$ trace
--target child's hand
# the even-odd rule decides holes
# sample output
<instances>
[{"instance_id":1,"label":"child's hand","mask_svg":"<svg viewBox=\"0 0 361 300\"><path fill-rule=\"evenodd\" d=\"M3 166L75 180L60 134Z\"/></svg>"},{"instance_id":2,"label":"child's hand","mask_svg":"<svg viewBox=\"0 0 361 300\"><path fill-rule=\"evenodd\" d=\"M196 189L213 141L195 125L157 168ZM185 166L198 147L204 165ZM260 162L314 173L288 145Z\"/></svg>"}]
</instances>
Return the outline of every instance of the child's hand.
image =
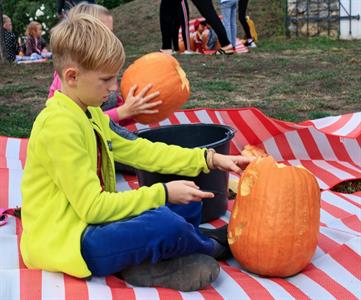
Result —
<instances>
[{"instance_id":1,"label":"child's hand","mask_svg":"<svg viewBox=\"0 0 361 300\"><path fill-rule=\"evenodd\" d=\"M154 108L160 105L162 102L161 100L150 103L148 102L159 95L159 91L150 94L145 96L152 87L152 84L149 84L145 87L136 95L135 94L137 87L136 85L133 85L129 91L125 104L117 108L118 116L120 120L132 117L139 114L154 114L159 112L159 110Z\"/></svg>"},{"instance_id":2,"label":"child's hand","mask_svg":"<svg viewBox=\"0 0 361 300\"><path fill-rule=\"evenodd\" d=\"M200 190L199 187L192 181L181 180L177 181L173 181L166 183L166 185L168 192L168 201L173 204L187 204L192 201L200 201L204 198L213 198L214 194L210 192L205 192Z\"/></svg>"},{"instance_id":3,"label":"child's hand","mask_svg":"<svg viewBox=\"0 0 361 300\"><path fill-rule=\"evenodd\" d=\"M246 168L249 163L255 159L255 157L247 157L239 155L240 156L224 155L218 153L214 153L213 160L213 162L214 168L223 171L231 171L235 172L239 174L243 171L242 170Z\"/></svg>"}]
</instances>

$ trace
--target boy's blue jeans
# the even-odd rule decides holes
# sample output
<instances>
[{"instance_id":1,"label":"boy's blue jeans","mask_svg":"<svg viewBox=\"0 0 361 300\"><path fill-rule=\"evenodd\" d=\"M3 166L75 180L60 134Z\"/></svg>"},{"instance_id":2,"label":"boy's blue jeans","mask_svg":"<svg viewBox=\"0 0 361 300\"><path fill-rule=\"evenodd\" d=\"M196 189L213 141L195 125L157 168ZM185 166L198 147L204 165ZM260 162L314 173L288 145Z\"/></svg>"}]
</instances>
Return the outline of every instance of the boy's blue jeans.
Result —
<instances>
[{"instance_id":1,"label":"boy's blue jeans","mask_svg":"<svg viewBox=\"0 0 361 300\"><path fill-rule=\"evenodd\" d=\"M227 36L231 43L234 48L236 46L237 28L237 6L238 0L229 0L220 4L221 12L223 16L223 22L227 35Z\"/></svg>"},{"instance_id":2,"label":"boy's blue jeans","mask_svg":"<svg viewBox=\"0 0 361 300\"><path fill-rule=\"evenodd\" d=\"M136 217L129 219L104 224L94 225L89 225L84 232L82 237L81 244L82 255L89 269L94 276L105 276L116 273L129 266L139 264L144 261L149 260L155 263L160 260L168 259L191 254L196 252L210 255L214 247L212 240L201 235L198 230L198 226L200 222L202 202L192 202L187 205L175 205L169 203L165 206L147 211Z\"/></svg>"}]
</instances>

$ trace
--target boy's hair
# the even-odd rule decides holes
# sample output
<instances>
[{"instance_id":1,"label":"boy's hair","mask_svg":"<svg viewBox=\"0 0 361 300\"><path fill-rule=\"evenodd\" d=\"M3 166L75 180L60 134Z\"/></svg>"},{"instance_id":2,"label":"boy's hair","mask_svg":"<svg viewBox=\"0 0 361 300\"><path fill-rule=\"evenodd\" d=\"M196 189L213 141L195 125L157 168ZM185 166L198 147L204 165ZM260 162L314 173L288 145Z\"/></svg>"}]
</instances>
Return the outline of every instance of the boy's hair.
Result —
<instances>
[{"instance_id":1,"label":"boy's hair","mask_svg":"<svg viewBox=\"0 0 361 300\"><path fill-rule=\"evenodd\" d=\"M33 38L35 34L39 25L40 27L41 25L40 23L36 21L34 21L30 22L27 26L26 33L27 36L33 36Z\"/></svg>"},{"instance_id":2,"label":"boy's hair","mask_svg":"<svg viewBox=\"0 0 361 300\"><path fill-rule=\"evenodd\" d=\"M101 21L94 17L86 14L81 14L68 17L51 30L50 47L52 51L54 68L61 78L62 70L71 63L75 63L86 70L103 71L110 73L115 73L124 65L125 55L122 44L118 38Z\"/></svg>"},{"instance_id":3,"label":"boy's hair","mask_svg":"<svg viewBox=\"0 0 361 300\"><path fill-rule=\"evenodd\" d=\"M100 5L87 3L88 2L82 2L77 5L71 8L69 12L68 13L68 17L71 18L77 15L82 14L87 14L92 16L98 19L102 16L111 16L111 15L110 11L106 8Z\"/></svg>"},{"instance_id":4,"label":"boy's hair","mask_svg":"<svg viewBox=\"0 0 361 300\"><path fill-rule=\"evenodd\" d=\"M9 18L8 16L4 14L3 16L2 14L3 21L3 25L8 22L11 22L10 16Z\"/></svg>"}]
</instances>

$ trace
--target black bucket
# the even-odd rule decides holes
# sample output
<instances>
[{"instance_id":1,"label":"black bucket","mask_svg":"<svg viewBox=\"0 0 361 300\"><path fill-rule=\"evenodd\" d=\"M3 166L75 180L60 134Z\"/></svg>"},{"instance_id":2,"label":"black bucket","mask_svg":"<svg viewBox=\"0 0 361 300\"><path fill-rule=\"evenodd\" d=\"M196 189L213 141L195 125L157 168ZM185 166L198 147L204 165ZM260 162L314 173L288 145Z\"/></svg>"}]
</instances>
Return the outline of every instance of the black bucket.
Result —
<instances>
[{"instance_id":1,"label":"black bucket","mask_svg":"<svg viewBox=\"0 0 361 300\"><path fill-rule=\"evenodd\" d=\"M217 153L225 154L229 154L230 142L236 131L231 127L223 125L213 124L184 124L182 125L175 125L163 126L156 128L138 130L137 135L142 138L145 138L153 142L162 142L189 148L194 148L198 147L205 148L214 148ZM175 180L189 180L194 181L202 190L214 192L215 197L211 199L203 199L202 222L207 222L218 218L224 214L227 210L228 190L228 172L213 170L208 174L202 173L196 177L190 177L153 173L142 170L136 170L139 183L142 186L149 186L158 182L167 182Z\"/></svg>"}]
</instances>

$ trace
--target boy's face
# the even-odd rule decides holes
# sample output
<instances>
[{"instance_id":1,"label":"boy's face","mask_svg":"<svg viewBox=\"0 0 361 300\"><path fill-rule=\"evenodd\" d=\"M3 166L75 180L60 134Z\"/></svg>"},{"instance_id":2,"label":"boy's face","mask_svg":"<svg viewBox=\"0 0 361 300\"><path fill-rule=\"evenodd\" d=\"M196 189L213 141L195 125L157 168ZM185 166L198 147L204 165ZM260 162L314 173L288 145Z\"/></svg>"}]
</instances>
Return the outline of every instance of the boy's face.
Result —
<instances>
[{"instance_id":1,"label":"boy's face","mask_svg":"<svg viewBox=\"0 0 361 300\"><path fill-rule=\"evenodd\" d=\"M78 103L82 108L86 108L88 106L92 106L97 107L107 100L108 96L113 92L117 90L117 78L118 72L114 73L107 73L100 71L92 71L79 69L76 81L76 90L75 88L76 97L80 103Z\"/></svg>"},{"instance_id":2,"label":"boy's face","mask_svg":"<svg viewBox=\"0 0 361 300\"><path fill-rule=\"evenodd\" d=\"M6 21L3 25L3 29L4 27L7 31L11 32L12 30L12 22L13 21L10 20Z\"/></svg>"}]
</instances>

